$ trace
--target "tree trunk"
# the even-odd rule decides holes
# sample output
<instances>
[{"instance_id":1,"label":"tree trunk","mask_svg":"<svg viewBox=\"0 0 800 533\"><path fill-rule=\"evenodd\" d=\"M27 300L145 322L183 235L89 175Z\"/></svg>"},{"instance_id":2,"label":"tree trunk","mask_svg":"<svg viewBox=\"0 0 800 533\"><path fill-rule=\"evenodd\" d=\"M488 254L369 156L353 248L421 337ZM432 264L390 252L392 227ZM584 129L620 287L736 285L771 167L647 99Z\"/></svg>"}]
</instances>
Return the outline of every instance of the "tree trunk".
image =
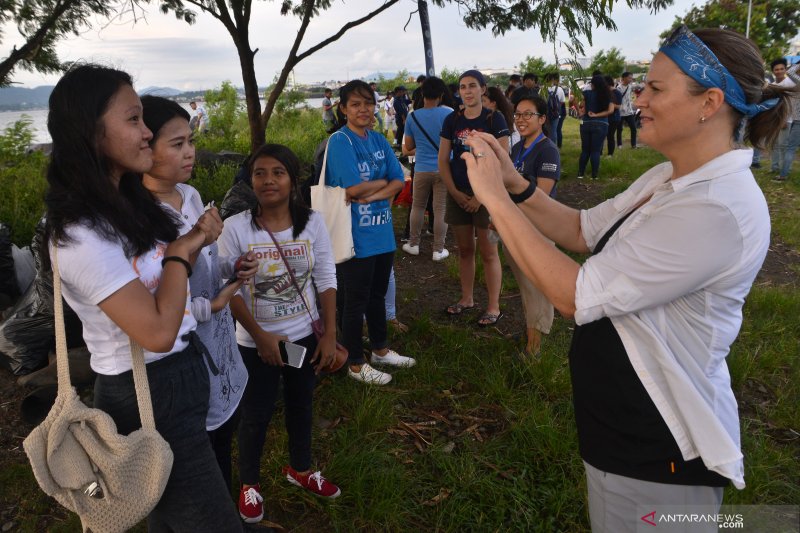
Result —
<instances>
[{"instance_id":1,"label":"tree trunk","mask_svg":"<svg viewBox=\"0 0 800 533\"><path fill-rule=\"evenodd\" d=\"M262 120L258 86L254 66L254 57L255 53L249 50L249 45L238 49L245 93L245 97L251 144L251 150L254 151L265 143L265 138L266 122Z\"/></svg>"}]
</instances>

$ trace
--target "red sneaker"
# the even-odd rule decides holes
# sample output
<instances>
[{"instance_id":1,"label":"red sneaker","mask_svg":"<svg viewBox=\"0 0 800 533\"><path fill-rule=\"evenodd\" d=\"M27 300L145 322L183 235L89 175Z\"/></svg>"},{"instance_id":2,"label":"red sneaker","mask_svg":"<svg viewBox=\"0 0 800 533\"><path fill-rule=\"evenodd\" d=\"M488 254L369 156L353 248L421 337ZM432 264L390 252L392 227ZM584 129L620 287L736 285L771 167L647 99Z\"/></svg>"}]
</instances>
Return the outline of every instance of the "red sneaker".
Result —
<instances>
[{"instance_id":1,"label":"red sneaker","mask_svg":"<svg viewBox=\"0 0 800 533\"><path fill-rule=\"evenodd\" d=\"M341 489L323 477L320 471L315 472L311 474L305 475L300 474L290 466L286 465L283 469L283 473L288 481L293 484L306 489L317 495L328 498L337 498L341 493Z\"/></svg>"},{"instance_id":2,"label":"red sneaker","mask_svg":"<svg viewBox=\"0 0 800 533\"><path fill-rule=\"evenodd\" d=\"M247 523L259 523L263 518L264 513L263 508L263 498L260 493L260 486L258 484L247 489L241 488L238 506L241 518Z\"/></svg>"}]
</instances>

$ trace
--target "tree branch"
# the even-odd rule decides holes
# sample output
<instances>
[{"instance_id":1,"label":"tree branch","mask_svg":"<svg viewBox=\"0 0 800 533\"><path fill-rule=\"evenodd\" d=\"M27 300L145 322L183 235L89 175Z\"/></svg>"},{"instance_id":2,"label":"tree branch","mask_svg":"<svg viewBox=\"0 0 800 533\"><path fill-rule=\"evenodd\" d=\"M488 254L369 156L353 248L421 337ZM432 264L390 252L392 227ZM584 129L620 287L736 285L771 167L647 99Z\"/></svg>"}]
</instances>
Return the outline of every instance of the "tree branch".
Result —
<instances>
[{"instance_id":1,"label":"tree branch","mask_svg":"<svg viewBox=\"0 0 800 533\"><path fill-rule=\"evenodd\" d=\"M361 18L347 23L335 34L314 46L297 56L297 63L333 42L337 40L350 29L359 25L369 20L387 9L398 2L400 0L387 0L385 3L375 10Z\"/></svg>"},{"instance_id":2,"label":"tree branch","mask_svg":"<svg viewBox=\"0 0 800 533\"><path fill-rule=\"evenodd\" d=\"M24 45L18 49L15 47L6 59L0 62L0 86L6 85L10 82L9 78L17 63L21 61L28 61L33 62L41 47L50 32L56 25L61 17L71 8L80 3L79 0L67 0L59 4L56 7L44 21L34 35L28 38Z\"/></svg>"}]
</instances>

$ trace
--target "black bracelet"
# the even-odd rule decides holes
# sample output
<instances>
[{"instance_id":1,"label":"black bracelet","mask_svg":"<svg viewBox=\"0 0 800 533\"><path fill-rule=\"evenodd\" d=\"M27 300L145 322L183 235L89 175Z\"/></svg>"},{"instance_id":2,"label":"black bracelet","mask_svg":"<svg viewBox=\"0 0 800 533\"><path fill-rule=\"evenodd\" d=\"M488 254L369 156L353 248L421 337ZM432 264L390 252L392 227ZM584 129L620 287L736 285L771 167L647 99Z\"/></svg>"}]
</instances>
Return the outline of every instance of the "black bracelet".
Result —
<instances>
[{"instance_id":1,"label":"black bracelet","mask_svg":"<svg viewBox=\"0 0 800 533\"><path fill-rule=\"evenodd\" d=\"M187 273L187 277L191 277L192 273L192 268L189 262L181 257L175 256L168 256L163 258L161 264L163 268L167 262L173 261L182 264L186 269Z\"/></svg>"},{"instance_id":2,"label":"black bracelet","mask_svg":"<svg viewBox=\"0 0 800 533\"><path fill-rule=\"evenodd\" d=\"M529 197L533 195L536 189L536 185L532 180L528 186L525 190L518 194L513 194L509 192L509 195L512 201L516 204L526 201Z\"/></svg>"}]
</instances>

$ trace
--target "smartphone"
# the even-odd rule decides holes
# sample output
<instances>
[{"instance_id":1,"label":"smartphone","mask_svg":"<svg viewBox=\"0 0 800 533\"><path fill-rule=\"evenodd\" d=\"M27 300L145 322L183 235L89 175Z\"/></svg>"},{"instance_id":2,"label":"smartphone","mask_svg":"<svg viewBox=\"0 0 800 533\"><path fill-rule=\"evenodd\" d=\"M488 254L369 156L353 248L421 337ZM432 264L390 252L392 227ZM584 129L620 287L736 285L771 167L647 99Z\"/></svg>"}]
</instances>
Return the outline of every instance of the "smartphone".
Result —
<instances>
[{"instance_id":1,"label":"smartphone","mask_svg":"<svg viewBox=\"0 0 800 533\"><path fill-rule=\"evenodd\" d=\"M307 350L304 346L286 341L281 340L279 343L279 348L282 360L286 364L293 367L298 368L302 367Z\"/></svg>"}]
</instances>

